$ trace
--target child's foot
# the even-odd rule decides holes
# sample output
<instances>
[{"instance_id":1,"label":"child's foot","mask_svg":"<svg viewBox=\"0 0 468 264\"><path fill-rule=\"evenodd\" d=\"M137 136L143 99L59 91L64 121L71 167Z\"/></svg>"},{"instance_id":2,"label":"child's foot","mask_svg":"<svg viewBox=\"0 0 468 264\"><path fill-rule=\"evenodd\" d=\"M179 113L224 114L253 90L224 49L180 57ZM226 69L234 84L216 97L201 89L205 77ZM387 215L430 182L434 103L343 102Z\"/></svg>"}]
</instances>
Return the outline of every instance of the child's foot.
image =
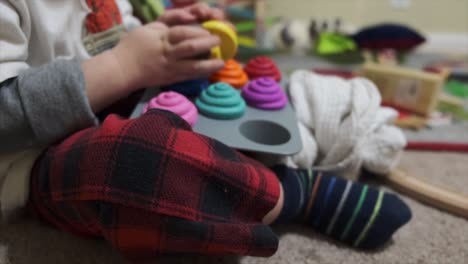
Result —
<instances>
[{"instance_id":1,"label":"child's foot","mask_svg":"<svg viewBox=\"0 0 468 264\"><path fill-rule=\"evenodd\" d=\"M411 211L405 203L395 195L361 184L340 178L328 176L324 173L293 169L280 165L272 168L282 182L284 193L284 206L276 223L283 223L304 222L319 231L339 240L360 248L377 248L389 240L395 231L409 221L411 217Z\"/></svg>"}]
</instances>

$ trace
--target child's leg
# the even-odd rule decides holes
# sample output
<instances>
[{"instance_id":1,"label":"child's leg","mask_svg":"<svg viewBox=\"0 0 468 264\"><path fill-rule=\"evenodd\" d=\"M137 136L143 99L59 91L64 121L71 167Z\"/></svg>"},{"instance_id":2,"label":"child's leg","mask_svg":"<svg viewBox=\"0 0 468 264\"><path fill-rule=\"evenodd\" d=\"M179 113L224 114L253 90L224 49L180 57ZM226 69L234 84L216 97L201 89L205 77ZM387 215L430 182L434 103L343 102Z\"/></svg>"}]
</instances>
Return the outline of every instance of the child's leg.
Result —
<instances>
[{"instance_id":1,"label":"child's leg","mask_svg":"<svg viewBox=\"0 0 468 264\"><path fill-rule=\"evenodd\" d=\"M275 207L265 215L262 221L264 224L268 224L268 225L273 223L277 220L283 209L284 205L284 193L282 185L280 183L280 192L278 200L276 203Z\"/></svg>"},{"instance_id":2,"label":"child's leg","mask_svg":"<svg viewBox=\"0 0 468 264\"><path fill-rule=\"evenodd\" d=\"M73 135L57 145L49 148L35 164L32 177L30 205L39 216L63 230L81 235L103 237L125 256L132 259L146 259L162 253L231 254L268 256L275 252L278 241L269 226L262 224L262 219L277 203L280 191L278 180L272 172L263 166L216 141L192 132L188 124L176 115L165 111L151 110L140 118L130 120L109 116L100 127L87 129Z\"/></svg>"},{"instance_id":3,"label":"child's leg","mask_svg":"<svg viewBox=\"0 0 468 264\"><path fill-rule=\"evenodd\" d=\"M276 223L286 223L297 222L304 223L327 235L356 247L367 248L376 248L388 241L396 230L409 221L411 217L411 212L409 208L403 201L393 194L383 192L369 186L330 176L323 173L315 173L305 170L294 170L282 165L272 168L280 179L284 193L283 208L276 211L281 211Z\"/></svg>"}]
</instances>

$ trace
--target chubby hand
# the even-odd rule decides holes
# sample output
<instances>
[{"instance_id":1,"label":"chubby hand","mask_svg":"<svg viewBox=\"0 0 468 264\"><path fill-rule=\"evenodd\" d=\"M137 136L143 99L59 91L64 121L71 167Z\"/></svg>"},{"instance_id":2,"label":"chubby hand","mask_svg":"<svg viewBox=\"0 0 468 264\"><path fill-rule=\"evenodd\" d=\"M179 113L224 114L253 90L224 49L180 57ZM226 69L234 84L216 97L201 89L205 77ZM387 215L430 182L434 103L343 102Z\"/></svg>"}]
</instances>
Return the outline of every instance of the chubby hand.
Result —
<instances>
[{"instance_id":1,"label":"chubby hand","mask_svg":"<svg viewBox=\"0 0 468 264\"><path fill-rule=\"evenodd\" d=\"M219 45L220 41L218 37L211 34L203 28L182 25L170 27L160 22L153 22L134 30L125 36L113 50L111 51L120 65L122 76L130 90L129 92L142 88L172 84L176 82L208 76L213 73L219 70L224 66L224 61L217 59L192 59L198 55L207 53L214 47Z\"/></svg>"},{"instance_id":2,"label":"chubby hand","mask_svg":"<svg viewBox=\"0 0 468 264\"><path fill-rule=\"evenodd\" d=\"M204 22L208 20L225 20L224 12L217 8L213 8L209 6L205 3L198 3L193 5L182 8L168 10L157 20L160 22L165 24L169 26L180 25L184 25Z\"/></svg>"}]
</instances>

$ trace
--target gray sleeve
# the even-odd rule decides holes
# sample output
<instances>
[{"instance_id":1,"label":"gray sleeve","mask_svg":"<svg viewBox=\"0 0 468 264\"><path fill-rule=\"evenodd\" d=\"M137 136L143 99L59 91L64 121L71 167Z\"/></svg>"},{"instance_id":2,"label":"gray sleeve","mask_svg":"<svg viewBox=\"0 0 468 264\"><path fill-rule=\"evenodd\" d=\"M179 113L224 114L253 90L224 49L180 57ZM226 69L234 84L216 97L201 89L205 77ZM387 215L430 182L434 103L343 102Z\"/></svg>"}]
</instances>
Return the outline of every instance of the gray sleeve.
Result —
<instances>
[{"instance_id":1,"label":"gray sleeve","mask_svg":"<svg viewBox=\"0 0 468 264\"><path fill-rule=\"evenodd\" d=\"M78 60L59 60L36 68L31 68L23 72L15 78L6 81L0 84L0 153L20 150L35 146L49 144L77 130L91 126L96 125L98 121L91 109L85 93L85 80Z\"/></svg>"}]
</instances>

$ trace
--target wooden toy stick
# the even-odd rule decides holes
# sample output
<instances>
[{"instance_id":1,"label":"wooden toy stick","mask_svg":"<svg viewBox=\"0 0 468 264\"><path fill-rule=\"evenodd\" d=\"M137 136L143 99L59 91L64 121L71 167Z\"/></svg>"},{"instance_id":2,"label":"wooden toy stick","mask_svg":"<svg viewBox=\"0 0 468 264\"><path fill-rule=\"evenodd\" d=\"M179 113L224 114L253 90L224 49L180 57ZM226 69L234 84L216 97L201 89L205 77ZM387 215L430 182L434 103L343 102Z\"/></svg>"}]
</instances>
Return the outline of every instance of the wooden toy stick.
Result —
<instances>
[{"instance_id":1,"label":"wooden toy stick","mask_svg":"<svg viewBox=\"0 0 468 264\"><path fill-rule=\"evenodd\" d=\"M422 179L412 176L399 169L395 169L391 173L385 177L388 184L402 192L420 201L437 208L468 219L468 196L445 189L444 188L427 182Z\"/></svg>"}]
</instances>

